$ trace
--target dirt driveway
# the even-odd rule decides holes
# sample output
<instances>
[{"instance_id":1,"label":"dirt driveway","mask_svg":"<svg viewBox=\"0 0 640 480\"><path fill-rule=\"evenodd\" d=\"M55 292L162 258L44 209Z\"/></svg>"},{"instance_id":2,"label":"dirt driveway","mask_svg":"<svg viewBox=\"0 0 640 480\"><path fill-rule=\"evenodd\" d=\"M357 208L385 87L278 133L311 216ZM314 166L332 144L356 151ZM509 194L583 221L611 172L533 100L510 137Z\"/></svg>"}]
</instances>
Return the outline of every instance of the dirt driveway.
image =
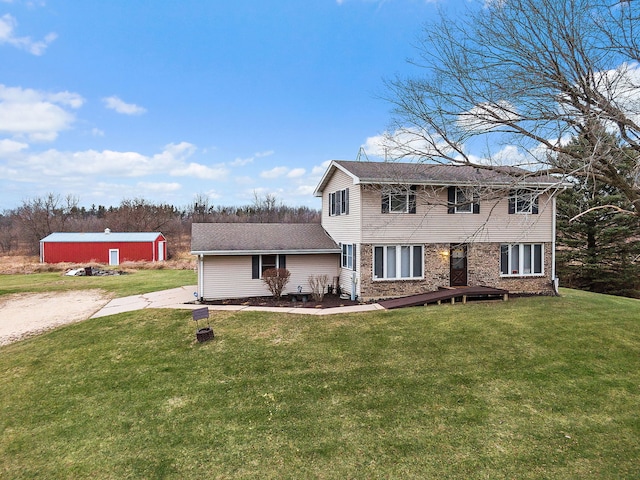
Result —
<instances>
[{"instance_id":1,"label":"dirt driveway","mask_svg":"<svg viewBox=\"0 0 640 480\"><path fill-rule=\"evenodd\" d=\"M63 324L71 323L87 319L109 302L111 297L106 293L98 290L56 292L37 294L14 294L0 297L0 345L5 345L25 337L36 334Z\"/></svg>"}]
</instances>

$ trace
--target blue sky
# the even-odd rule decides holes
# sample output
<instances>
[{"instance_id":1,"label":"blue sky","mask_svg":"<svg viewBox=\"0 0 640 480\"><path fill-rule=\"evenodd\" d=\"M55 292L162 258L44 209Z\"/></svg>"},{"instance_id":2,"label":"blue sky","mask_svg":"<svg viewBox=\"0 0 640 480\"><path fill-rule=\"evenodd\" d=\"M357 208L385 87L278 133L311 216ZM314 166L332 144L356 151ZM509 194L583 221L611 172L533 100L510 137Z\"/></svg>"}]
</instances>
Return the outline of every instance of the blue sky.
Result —
<instances>
[{"instance_id":1,"label":"blue sky","mask_svg":"<svg viewBox=\"0 0 640 480\"><path fill-rule=\"evenodd\" d=\"M385 94L383 79L410 72L409 59L423 23L432 18L443 4L422 0L160 0L74 0L0 0L0 211L17 207L23 200L52 193L78 196L81 205L118 205L123 198L139 198L181 206L189 204L195 194L208 194L214 205L244 205L252 202L255 194L271 193L288 205L320 206L312 193L330 159L356 159L360 147L384 131L390 119L390 104L380 98Z\"/></svg>"}]
</instances>

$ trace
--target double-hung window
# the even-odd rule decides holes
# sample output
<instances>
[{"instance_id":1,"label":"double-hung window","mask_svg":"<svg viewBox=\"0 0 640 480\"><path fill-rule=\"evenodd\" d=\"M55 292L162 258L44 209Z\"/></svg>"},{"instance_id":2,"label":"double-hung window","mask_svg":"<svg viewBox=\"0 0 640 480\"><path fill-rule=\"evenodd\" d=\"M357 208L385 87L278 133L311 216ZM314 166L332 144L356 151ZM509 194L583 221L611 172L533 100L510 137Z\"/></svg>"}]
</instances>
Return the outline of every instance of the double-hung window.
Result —
<instances>
[{"instance_id":1,"label":"double-hung window","mask_svg":"<svg viewBox=\"0 0 640 480\"><path fill-rule=\"evenodd\" d=\"M349 188L330 193L329 194L329 216L345 215L349 213Z\"/></svg>"},{"instance_id":2,"label":"double-hung window","mask_svg":"<svg viewBox=\"0 0 640 480\"><path fill-rule=\"evenodd\" d=\"M457 213L469 213L480 214L480 206L477 197L472 190L468 188L454 187L453 186L448 188L448 213L452 214Z\"/></svg>"},{"instance_id":3,"label":"double-hung window","mask_svg":"<svg viewBox=\"0 0 640 480\"><path fill-rule=\"evenodd\" d=\"M538 214L539 209L538 194L537 192L529 190L519 189L511 192L509 198L508 214Z\"/></svg>"},{"instance_id":4,"label":"double-hung window","mask_svg":"<svg viewBox=\"0 0 640 480\"><path fill-rule=\"evenodd\" d=\"M529 276L542 275L544 272L544 248L543 244L503 244L501 247L501 276Z\"/></svg>"},{"instance_id":5,"label":"double-hung window","mask_svg":"<svg viewBox=\"0 0 640 480\"><path fill-rule=\"evenodd\" d=\"M265 271L269 269L278 268L286 268L286 255L252 255L252 279L260 279Z\"/></svg>"},{"instance_id":6,"label":"double-hung window","mask_svg":"<svg viewBox=\"0 0 640 480\"><path fill-rule=\"evenodd\" d=\"M341 264L342 268L344 268L352 270L356 270L356 261L355 263L356 255L356 244L342 244L341 248L342 250L341 260Z\"/></svg>"},{"instance_id":7,"label":"double-hung window","mask_svg":"<svg viewBox=\"0 0 640 480\"><path fill-rule=\"evenodd\" d=\"M405 187L401 186L389 187L383 189L381 197L381 209L382 213L416 213L416 186Z\"/></svg>"},{"instance_id":8,"label":"double-hung window","mask_svg":"<svg viewBox=\"0 0 640 480\"><path fill-rule=\"evenodd\" d=\"M374 279L414 279L423 277L423 249L422 245L389 245L385 246L374 246L374 257L373 261L374 275Z\"/></svg>"}]
</instances>

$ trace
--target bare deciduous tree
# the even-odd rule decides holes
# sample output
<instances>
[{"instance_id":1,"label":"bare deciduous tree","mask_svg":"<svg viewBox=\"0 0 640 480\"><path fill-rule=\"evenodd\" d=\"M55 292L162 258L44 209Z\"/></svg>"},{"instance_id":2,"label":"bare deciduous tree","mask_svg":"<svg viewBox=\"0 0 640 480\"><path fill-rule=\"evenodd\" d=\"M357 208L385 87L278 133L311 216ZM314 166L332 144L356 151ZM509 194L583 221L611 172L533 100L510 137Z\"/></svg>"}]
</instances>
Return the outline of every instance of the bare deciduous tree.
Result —
<instances>
[{"instance_id":1,"label":"bare deciduous tree","mask_svg":"<svg viewBox=\"0 0 640 480\"><path fill-rule=\"evenodd\" d=\"M308 282L311 289L314 300L320 302L324 299L325 290L328 284L328 275L324 274L319 274L315 275L309 275Z\"/></svg>"},{"instance_id":2,"label":"bare deciduous tree","mask_svg":"<svg viewBox=\"0 0 640 480\"><path fill-rule=\"evenodd\" d=\"M39 240L54 232L64 232L68 221L72 216L74 211L77 207L78 199L70 194L63 198L58 195L50 193L43 197L36 197L23 201L22 205L14 211L23 237L29 246L30 252L38 252Z\"/></svg>"},{"instance_id":3,"label":"bare deciduous tree","mask_svg":"<svg viewBox=\"0 0 640 480\"><path fill-rule=\"evenodd\" d=\"M289 281L290 277L290 272L285 268L272 268L264 271L262 278L267 287L274 297L280 298L285 287Z\"/></svg>"},{"instance_id":4,"label":"bare deciduous tree","mask_svg":"<svg viewBox=\"0 0 640 480\"><path fill-rule=\"evenodd\" d=\"M214 207L210 200L209 196L203 193L198 193L194 198L193 203L188 206L187 215L191 217L193 222L198 223L205 223L210 221L211 216L214 211Z\"/></svg>"},{"instance_id":5,"label":"bare deciduous tree","mask_svg":"<svg viewBox=\"0 0 640 480\"><path fill-rule=\"evenodd\" d=\"M411 62L424 73L414 78L400 78L387 82L395 112L395 120L385 137L384 152L391 157L471 165L487 169L506 164L523 166L527 169L573 177L590 177L619 190L632 206L626 213L640 216L640 165L637 160L631 175L622 175L615 160L640 152L640 6L637 1L599 0L493 0L467 14L450 18L443 14L438 21L426 25L417 48L419 57ZM578 136L587 139L589 147L580 153L568 147L569 140ZM607 135L615 134L620 143L603 142L603 124Z\"/></svg>"}]
</instances>

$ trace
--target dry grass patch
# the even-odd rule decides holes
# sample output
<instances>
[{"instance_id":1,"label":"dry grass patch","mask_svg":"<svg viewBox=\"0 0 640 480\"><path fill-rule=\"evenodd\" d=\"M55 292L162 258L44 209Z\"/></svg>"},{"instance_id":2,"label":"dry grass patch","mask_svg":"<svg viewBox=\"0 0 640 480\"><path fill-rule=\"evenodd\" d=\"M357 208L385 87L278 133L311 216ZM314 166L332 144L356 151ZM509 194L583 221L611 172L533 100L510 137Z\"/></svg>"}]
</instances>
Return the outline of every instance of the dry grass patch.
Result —
<instances>
[{"instance_id":1,"label":"dry grass patch","mask_svg":"<svg viewBox=\"0 0 640 480\"><path fill-rule=\"evenodd\" d=\"M65 272L72 269L84 268L89 266L99 269L115 269L127 271L164 269L187 270L194 270L196 266L195 258L187 252L183 252L174 256L173 258L162 262L148 262L144 261L136 262L123 262L119 265L115 267L93 261L81 263L63 262L52 264L44 263L40 263L38 256L16 255L10 255L0 256L0 274L28 274L54 272Z\"/></svg>"}]
</instances>

